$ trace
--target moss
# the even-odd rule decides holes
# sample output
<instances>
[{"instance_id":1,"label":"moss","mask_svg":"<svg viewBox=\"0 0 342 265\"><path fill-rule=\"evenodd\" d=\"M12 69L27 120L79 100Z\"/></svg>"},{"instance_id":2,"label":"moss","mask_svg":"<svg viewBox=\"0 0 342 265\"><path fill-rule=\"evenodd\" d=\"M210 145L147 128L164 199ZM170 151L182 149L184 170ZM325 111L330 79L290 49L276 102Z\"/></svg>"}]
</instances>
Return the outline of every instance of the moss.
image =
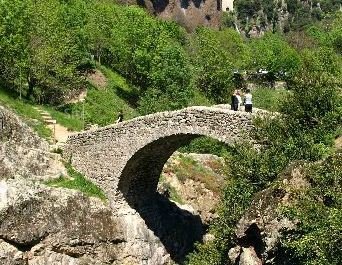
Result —
<instances>
[{"instance_id":1,"label":"moss","mask_svg":"<svg viewBox=\"0 0 342 265\"><path fill-rule=\"evenodd\" d=\"M221 191L222 184L220 180L222 179L222 175L225 171L224 166L218 162L208 162L207 167L201 164L195 160L191 157L180 154L179 158L179 162L173 170L176 176L180 181L184 183L187 179L191 179L195 181L203 183L207 189L217 193ZM211 168L212 165L215 168Z\"/></svg>"},{"instance_id":2,"label":"moss","mask_svg":"<svg viewBox=\"0 0 342 265\"><path fill-rule=\"evenodd\" d=\"M58 179L52 180L45 182L46 185L53 187L61 187L71 189L75 189L80 191L89 196L96 197L100 198L102 200L106 200L106 197L104 193L100 188L90 181L85 178L82 174L73 169L71 165L66 163L65 165L67 169L68 174L71 179L64 176L60 176Z\"/></svg>"},{"instance_id":3,"label":"moss","mask_svg":"<svg viewBox=\"0 0 342 265\"><path fill-rule=\"evenodd\" d=\"M31 127L36 131L39 136L46 139L50 139L52 135L52 131L46 126L43 119L38 111L34 107L31 103L25 100L18 100L14 94L9 91L5 89L0 87L0 103L7 107L11 109L18 115Z\"/></svg>"}]
</instances>

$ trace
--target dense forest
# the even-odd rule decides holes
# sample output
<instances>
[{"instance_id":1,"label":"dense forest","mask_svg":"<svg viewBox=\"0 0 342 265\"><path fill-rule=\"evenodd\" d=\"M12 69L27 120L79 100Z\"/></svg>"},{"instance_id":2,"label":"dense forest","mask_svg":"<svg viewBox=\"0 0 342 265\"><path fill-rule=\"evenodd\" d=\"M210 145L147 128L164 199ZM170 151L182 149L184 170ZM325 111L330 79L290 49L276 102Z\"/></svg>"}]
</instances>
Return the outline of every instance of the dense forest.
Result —
<instances>
[{"instance_id":1,"label":"dense forest","mask_svg":"<svg viewBox=\"0 0 342 265\"><path fill-rule=\"evenodd\" d=\"M293 161L304 161L313 187L308 194L297 199L299 204L283 211L290 218L301 219L297 234L288 235L279 247L281 253L290 257L287 261L276 261L272 264L339 264L342 256L340 245L342 224L341 170L341 155L333 149L334 139L341 134L342 114L341 88L342 82L342 16L338 9L341 1L316 2L311 6L301 1L287 1L287 9L290 23L281 30L275 26L261 37L253 39L239 34L232 26L232 18L224 14L220 30L200 26L191 34L174 22L160 20L146 13L144 9L134 6L121 6L105 0L1 0L0 5L0 86L24 100L41 104L60 105L69 97L90 86L86 79L87 74L102 65L124 77L133 89L124 96L140 115L166 110L172 110L191 105L225 103L229 102L232 90L245 87L249 75L254 76L253 82L260 82L272 86L275 81L283 81L290 92L277 110L282 114L271 119L255 120L254 139L263 145L259 151L246 144L228 148L210 140L198 141L187 147L190 151L215 153L225 157L232 173L222 193L222 199L218 218L209 229L216 239L207 244L199 244L195 252L189 255L187 262L192 265L206 264L214 265L229 264L227 253L234 241L233 229L255 193L271 185L276 178ZM253 18L255 25L277 20L275 11L282 7L271 1L246 1L238 0L235 14L246 27L250 27L247 17ZM328 195L333 203L325 205L321 198ZM268 74L262 76L257 73L264 69ZM317 167L316 161L321 161L322 166Z\"/></svg>"},{"instance_id":2,"label":"dense forest","mask_svg":"<svg viewBox=\"0 0 342 265\"><path fill-rule=\"evenodd\" d=\"M220 31L207 28L198 28L193 34L188 34L177 24L156 19L148 15L143 9L116 5L109 1L85 1L79 0L67 1L47 0L38 2L34 1L2 1L0 8L1 15L0 42L0 76L2 83L29 99L45 103L59 104L71 92L85 87L85 74L95 68L96 63L106 65L126 78L136 89L134 94L130 95L132 101L144 113L177 108L195 103L200 94L217 103L228 101L230 91L236 86L234 72L250 70L268 69L268 80L284 80L290 83L303 64L303 60L318 58L316 66L338 71L338 55L341 51L340 42L340 34L341 16L333 17L298 32L292 32L286 36L270 33L260 39L245 40L234 30L229 28Z\"/></svg>"}]
</instances>

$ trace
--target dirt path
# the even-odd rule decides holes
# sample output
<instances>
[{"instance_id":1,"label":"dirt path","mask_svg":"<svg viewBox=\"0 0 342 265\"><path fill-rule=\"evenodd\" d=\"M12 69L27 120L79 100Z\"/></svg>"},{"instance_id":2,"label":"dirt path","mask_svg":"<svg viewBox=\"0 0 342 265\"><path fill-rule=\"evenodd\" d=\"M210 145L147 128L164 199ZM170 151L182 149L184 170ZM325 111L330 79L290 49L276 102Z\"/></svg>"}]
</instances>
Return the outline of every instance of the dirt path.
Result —
<instances>
[{"instance_id":1,"label":"dirt path","mask_svg":"<svg viewBox=\"0 0 342 265\"><path fill-rule=\"evenodd\" d=\"M34 107L41 115L47 125L46 126L51 129L52 133L52 137L51 140L52 144L58 146L63 145L66 141L68 137L68 136L72 134L67 128L57 123L57 121L53 119L51 115L47 112L43 110L38 107Z\"/></svg>"}]
</instances>

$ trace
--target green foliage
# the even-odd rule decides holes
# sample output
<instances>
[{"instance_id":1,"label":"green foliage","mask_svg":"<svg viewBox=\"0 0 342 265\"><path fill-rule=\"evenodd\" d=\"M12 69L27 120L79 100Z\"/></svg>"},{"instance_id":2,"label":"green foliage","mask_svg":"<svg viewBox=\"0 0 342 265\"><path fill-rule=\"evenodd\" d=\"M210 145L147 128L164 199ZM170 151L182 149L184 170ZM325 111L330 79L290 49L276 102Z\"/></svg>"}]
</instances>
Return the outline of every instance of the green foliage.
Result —
<instances>
[{"instance_id":1,"label":"green foliage","mask_svg":"<svg viewBox=\"0 0 342 265\"><path fill-rule=\"evenodd\" d=\"M191 90L189 86L191 79L188 60L182 46L185 42L185 32L173 23L158 20L148 15L143 9L135 7L124 7L103 1L88 1L78 0L63 2L56 0L50 0L37 2L27 1L1 2L0 10L3 19L0 30L0 59L1 78L8 83L11 89L15 89L27 97L39 102L60 103L69 92L85 86L82 74L95 65L91 60L91 53L97 61L111 66L139 88L143 114L157 110L174 109L187 105L191 95ZM161 104L149 102L151 95L156 100L160 98ZM139 100L136 97L134 104ZM13 15L17 19L11 19Z\"/></svg>"},{"instance_id":2,"label":"green foliage","mask_svg":"<svg viewBox=\"0 0 342 265\"><path fill-rule=\"evenodd\" d=\"M1 1L0 4L0 79L7 81L9 83L19 83L25 78L22 71L28 59L28 53L27 46L28 42L26 34L29 21L28 5L29 1L22 1L19 0L15 1ZM17 80L18 76L20 80Z\"/></svg>"},{"instance_id":3,"label":"green foliage","mask_svg":"<svg viewBox=\"0 0 342 265\"><path fill-rule=\"evenodd\" d=\"M108 89L98 90L94 88L90 88L86 99L84 103L84 107L85 123L96 124L103 126L115 123L117 117L120 110L122 110L124 115L124 120L132 118L136 116L136 112L126 103L121 99L118 96L113 88ZM78 122L82 121L83 109L83 103L77 103L75 104L66 105L60 108L60 111L64 111L65 113L69 113L70 117L76 117Z\"/></svg>"},{"instance_id":4,"label":"green foliage","mask_svg":"<svg viewBox=\"0 0 342 265\"><path fill-rule=\"evenodd\" d=\"M308 79L303 83L299 81L297 82L293 93L289 93L284 103L281 108L283 115L264 120L256 120L257 129L256 134L256 139L265 145L258 156L265 160L263 163L264 167L258 167L259 172L262 168L264 172L262 179L272 181L279 172L291 161L296 160L307 160L314 161L320 159L329 154L338 126L341 122L341 99L337 92L336 86L326 83L322 83L318 80L314 80L314 74L306 72L300 76L311 76L311 83ZM322 71L320 75L325 75Z\"/></svg>"},{"instance_id":5,"label":"green foliage","mask_svg":"<svg viewBox=\"0 0 342 265\"><path fill-rule=\"evenodd\" d=\"M33 95L35 100L49 102L59 102L65 92L72 89L79 88L82 84L82 80L79 76L77 68L85 58L86 54L80 42L79 35L76 30L78 25L74 25L76 18L74 14L80 12L79 7L72 4L62 3L56 0L40 1L1 1L0 11L2 19L1 23L0 38L0 59L1 63L0 68L2 69L0 78L9 83L11 88L24 93L28 99ZM77 12L72 12L73 8L77 8Z\"/></svg>"},{"instance_id":6,"label":"green foliage","mask_svg":"<svg viewBox=\"0 0 342 265\"><path fill-rule=\"evenodd\" d=\"M193 62L195 66L195 81L196 85L209 99L219 103L226 102L230 96L231 92L234 88L233 77L234 70L244 67L245 64L249 57L248 47L243 43L242 39L233 29L227 29L223 31L217 31L206 28L199 28L196 32L191 40L190 49L190 55L193 59Z\"/></svg>"},{"instance_id":7,"label":"green foliage","mask_svg":"<svg viewBox=\"0 0 342 265\"><path fill-rule=\"evenodd\" d=\"M277 111L277 112L281 110L281 106L283 102L286 98L289 93L293 93L291 91L283 89L282 89L257 88L259 89L255 89L252 91L253 99L253 105L254 107L270 111Z\"/></svg>"},{"instance_id":8,"label":"green foliage","mask_svg":"<svg viewBox=\"0 0 342 265\"><path fill-rule=\"evenodd\" d=\"M279 79L283 80L292 79L293 75L297 72L300 66L300 59L299 55L280 35L274 34L269 33L260 39L253 40L250 44L252 52L252 56L251 61L254 69L256 70L263 69L269 71L270 81L274 81L275 79Z\"/></svg>"},{"instance_id":9,"label":"green foliage","mask_svg":"<svg viewBox=\"0 0 342 265\"><path fill-rule=\"evenodd\" d=\"M238 14L238 18L244 21L248 18L252 18L261 8L261 1L253 0L254 1L244 0L239 0L234 2L234 7L236 10Z\"/></svg>"},{"instance_id":10,"label":"green foliage","mask_svg":"<svg viewBox=\"0 0 342 265\"><path fill-rule=\"evenodd\" d=\"M39 112L35 109L33 105L26 101L20 101L14 97L13 93L5 89L0 88L0 103L10 108L16 112L20 117L24 119L24 121L36 131L40 137L47 139L51 137L52 133L50 129L45 126L44 121L41 116Z\"/></svg>"},{"instance_id":11,"label":"green foliage","mask_svg":"<svg viewBox=\"0 0 342 265\"><path fill-rule=\"evenodd\" d=\"M311 5L305 1L293 0L287 0L287 9L289 13L289 19L290 23L289 25L291 30L302 30L317 22L329 17L339 10L340 6L339 1L333 0L326 0L318 2L314 1Z\"/></svg>"},{"instance_id":12,"label":"green foliage","mask_svg":"<svg viewBox=\"0 0 342 265\"><path fill-rule=\"evenodd\" d=\"M234 30L235 26L235 21L236 19L233 12L223 12L221 18L221 27L224 28L233 28Z\"/></svg>"},{"instance_id":13,"label":"green foliage","mask_svg":"<svg viewBox=\"0 0 342 265\"><path fill-rule=\"evenodd\" d=\"M45 182L46 185L54 187L59 187L79 190L86 195L100 198L102 200L106 200L106 197L103 191L97 186L88 180L80 173L73 169L71 165L69 164L65 164L69 177L69 178L63 177L65 176L60 176L58 179L52 180Z\"/></svg>"},{"instance_id":14,"label":"green foliage","mask_svg":"<svg viewBox=\"0 0 342 265\"><path fill-rule=\"evenodd\" d=\"M189 99L192 98L192 92L190 88L190 67L184 51L181 46L171 42L165 38L161 38L157 45L155 55L151 63L150 84L146 91L141 98L139 110L143 114L151 113L166 110L172 110L181 108L188 105Z\"/></svg>"},{"instance_id":15,"label":"green foliage","mask_svg":"<svg viewBox=\"0 0 342 265\"><path fill-rule=\"evenodd\" d=\"M273 32L279 31L280 27L279 26L284 23L284 18L279 17L285 13L283 12L288 12L288 17L285 21L286 25L282 25L284 32L288 32L289 30L293 30L297 31L302 30L317 22L334 15L334 13L339 11L340 5L340 0L334 0L314 1L308 2L300 0L287 0L283 2L272 0L255 0L251 1L245 0L234 0L234 7L241 27L246 29L247 34L253 25L266 29L267 28L271 28Z\"/></svg>"},{"instance_id":16,"label":"green foliage","mask_svg":"<svg viewBox=\"0 0 342 265\"><path fill-rule=\"evenodd\" d=\"M189 265L219 265L224 264L222 260L224 260L224 258L222 254L222 250L217 247L215 243L216 242L210 242L206 244L197 244L196 247L196 251L188 255L186 264Z\"/></svg>"},{"instance_id":17,"label":"green foliage","mask_svg":"<svg viewBox=\"0 0 342 265\"><path fill-rule=\"evenodd\" d=\"M223 143L215 139L207 137L200 137L191 141L191 143L187 145L180 148L179 151L186 153L192 153L209 154L214 154L218 156L224 157L227 153L227 146Z\"/></svg>"},{"instance_id":18,"label":"green foliage","mask_svg":"<svg viewBox=\"0 0 342 265\"><path fill-rule=\"evenodd\" d=\"M291 86L292 92L287 94L282 104L277 107L281 114L254 120L256 128L254 134L255 140L262 145L256 151L250 144L236 145L228 149L229 154L226 158L231 180L223 194L219 216L211 230L215 236L215 240L209 244L199 245L196 252L189 256L189 264L227 264L228 251L234 241L233 231L236 222L247 207L254 193L268 186L289 163L296 160L316 161L328 156L332 151L333 140L342 123L342 102L339 87L341 80L340 69L341 63L333 48L328 44L315 50L302 52L300 59L302 63L293 73ZM311 176L310 183L313 183L313 189L302 195L300 202L288 213L301 220L299 234L291 234L280 250L285 253L286 261L280 260L280 254L276 264L338 264L341 254L339 246L341 230L341 160L340 158L326 166L316 168L317 172ZM324 201L332 202L332 205L326 206Z\"/></svg>"},{"instance_id":19,"label":"green foliage","mask_svg":"<svg viewBox=\"0 0 342 265\"><path fill-rule=\"evenodd\" d=\"M240 219L250 202L255 191L250 183L245 179L231 179L227 184L223 190L221 203L219 207L218 213L220 217L217 219L211 227L210 232L215 236L215 240L203 245L198 245L196 251L188 256L187 264L190 265L213 265L211 264L220 265L227 264L228 252L229 248L234 245L234 227L236 222Z\"/></svg>"},{"instance_id":20,"label":"green foliage","mask_svg":"<svg viewBox=\"0 0 342 265\"><path fill-rule=\"evenodd\" d=\"M129 7L111 6L111 11L107 14L108 18L115 26L109 27L109 39L106 62L108 64L125 77L135 86L139 88L139 94L140 100L133 103L139 106L140 112L144 114L162 110L175 109L187 105L191 96L190 82L191 78L188 60L181 43L184 42L184 33L172 23L163 22L150 17L144 10L134 7Z\"/></svg>"},{"instance_id":21,"label":"green foliage","mask_svg":"<svg viewBox=\"0 0 342 265\"><path fill-rule=\"evenodd\" d=\"M124 115L124 120L130 119L139 115L130 104L135 93L135 89L127 83L126 79L118 74L103 66L101 66L101 70L105 75L107 79L107 87L97 89L93 87L89 88L84 104L85 124L96 124L103 126L114 123L116 121L119 111L122 110ZM76 131L83 129L83 122L82 118L83 112L83 102L78 103L63 105L57 108L47 108L48 111L57 122L70 129Z\"/></svg>"},{"instance_id":22,"label":"green foliage","mask_svg":"<svg viewBox=\"0 0 342 265\"><path fill-rule=\"evenodd\" d=\"M334 265L340 264L340 258L342 253L340 244L342 240L342 154L338 153L318 164L314 164L307 169L307 177L312 186L309 190L299 193L295 199L297 200L296 204L286 209L285 214L292 219L299 221L298 227L295 233L290 233L283 241L282 247L284 252L293 258L291 260L281 264L293 264L293 263L306 265L319 264Z\"/></svg>"}]
</instances>

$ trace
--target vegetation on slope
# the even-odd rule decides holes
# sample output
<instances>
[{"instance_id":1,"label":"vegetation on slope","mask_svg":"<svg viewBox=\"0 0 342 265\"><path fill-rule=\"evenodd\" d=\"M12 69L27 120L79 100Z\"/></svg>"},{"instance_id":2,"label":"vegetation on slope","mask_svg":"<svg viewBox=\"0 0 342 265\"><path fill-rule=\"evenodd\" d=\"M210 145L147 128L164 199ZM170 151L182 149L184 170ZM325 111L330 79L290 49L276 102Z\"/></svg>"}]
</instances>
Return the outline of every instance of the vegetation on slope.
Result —
<instances>
[{"instance_id":1,"label":"vegetation on slope","mask_svg":"<svg viewBox=\"0 0 342 265\"><path fill-rule=\"evenodd\" d=\"M36 131L38 135L44 138L49 138L52 134L51 130L45 126L44 122L40 114L34 107L35 106L25 100L18 100L14 94L7 90L0 87L0 104L8 107L15 111L20 117L24 119L26 123Z\"/></svg>"},{"instance_id":2,"label":"vegetation on slope","mask_svg":"<svg viewBox=\"0 0 342 265\"><path fill-rule=\"evenodd\" d=\"M0 2L0 19L0 77L4 86L38 103L51 103L58 104L81 89L87 87L85 75L96 67L95 60L98 65L103 65L125 78L127 83L133 90L123 89L115 91L133 107L137 107L140 115L157 111L177 109L189 105L202 104L206 102L220 103L229 101L231 92L236 86L233 73L237 71L267 69L271 80L284 79L288 81L300 67L301 62L297 51L288 44L283 36L269 34L263 39L247 42L234 30L228 29L221 31L204 28L200 28L190 35L175 23L162 21L151 17L141 8L119 6L107 1L96 0L88 1L80 0L66 1L48 0L37 3L33 0L19 1L5 1Z\"/></svg>"},{"instance_id":3,"label":"vegetation on slope","mask_svg":"<svg viewBox=\"0 0 342 265\"><path fill-rule=\"evenodd\" d=\"M40 116L27 102L58 105L57 110L45 107L57 121L72 130L80 130L83 126L83 121L103 125L114 122L118 110L123 108L126 118L158 111L175 109L190 105L229 102L232 90L241 85L236 83L234 72L266 70L268 82L273 83L277 80L286 81L291 93L266 90L258 90L254 92L255 105L278 111L284 115L272 119L256 121L255 139L264 144L261 151L254 150L249 144L227 148L212 140L200 139L184 149L220 154L224 156L230 166L229 172L234 172L223 191L219 217L210 229L217 239L207 245L199 245L197 252L189 256L189 264L227 264L227 252L233 241L233 229L255 192L268 186L291 161L297 160L316 161L331 155L331 146L337 130L341 130L341 100L339 88L341 84L341 15L332 16L329 23L316 24L299 33L291 32L286 36L270 33L257 40L247 41L231 29L217 30L199 27L193 34L188 34L174 23L153 18L140 8L119 6L110 1L92 0L88 1L82 0L62 1L54 0L39 1L3 0L0 4L0 85L16 95L22 95L26 101L15 101L4 89L0 90L0 101L15 109L21 114L37 121L36 126L42 135L47 135ZM312 211L321 217L329 216L325 222L314 222L313 226L304 222L310 218L310 210L295 214L304 220L299 236L287 239L283 247L295 256L299 264L312 263L315 257L312 253L318 249L322 251L320 261L334 264L329 251L320 245L315 249L307 244L307 238L317 238L320 234L327 240L333 237L335 229L325 230L323 225L341 227L334 218L340 214L341 208L338 204L333 211L317 208ZM86 82L86 75L97 67L106 75L109 84L103 89L95 89ZM88 86L88 95L85 102L59 106L66 97ZM289 6L294 18L288 29L297 28L303 9L307 15L306 7L296 9L296 0ZM78 174L73 180L61 178L58 185L73 187L89 186ZM271 19L274 9L270 1L262 1L266 13ZM250 5L258 2L245 3L241 7L248 14L260 9ZM312 202L316 197L309 195L308 201ZM83 106L86 112L83 118ZM89 193L100 193L96 190Z\"/></svg>"},{"instance_id":4,"label":"vegetation on slope","mask_svg":"<svg viewBox=\"0 0 342 265\"><path fill-rule=\"evenodd\" d=\"M239 23L240 27L248 32L255 26L260 27L265 29L268 28L274 32L277 31L282 31L287 32L291 30L302 30L309 26L322 20L331 17L334 13L340 9L341 2L336 0L314 1L292 0L287 0L282 2L271 0L262 0L258 1L254 0L236 0L234 3L236 18L238 18L234 21ZM228 21L235 20L226 14L225 24L232 27L232 23Z\"/></svg>"},{"instance_id":5,"label":"vegetation on slope","mask_svg":"<svg viewBox=\"0 0 342 265\"><path fill-rule=\"evenodd\" d=\"M52 187L61 187L71 189L75 189L80 191L89 196L97 197L101 199L102 200L106 200L106 197L103 191L97 186L85 178L82 174L78 172L74 169L72 167L70 164L65 163L65 165L67 169L68 177L62 176L61 176L57 179L47 181L45 184Z\"/></svg>"},{"instance_id":6,"label":"vegetation on slope","mask_svg":"<svg viewBox=\"0 0 342 265\"><path fill-rule=\"evenodd\" d=\"M228 251L234 241L233 227L248 206L253 194L269 186L291 161L301 160L308 161L317 161L331 155L335 137L342 125L342 100L339 88L340 76L340 69L325 67L326 57L319 56L319 51L305 51L302 56L304 64L293 80L293 93L289 93L280 108L282 115L267 119L261 119L256 121L255 139L263 144L260 150L255 150L249 145L238 145L229 150L227 165L230 165L230 172L235 172L230 176L231 180L223 190L221 206L219 210L220 215L211 228L211 232L215 235L215 240L207 244L199 245L196 253L190 255L188 263L192 265L202 264L227 264ZM341 188L337 166L337 160L325 168L317 169L314 188L308 191L307 196L300 205L293 205L292 212L304 222L299 234L295 234L283 242L283 246L297 262L284 264L321 264L312 262L317 259L326 264L337 264L335 255L339 253L335 240L331 249L318 244L312 245L308 239L316 239L320 235L327 240L334 238L336 233L342 229L341 223L335 222L342 212L339 195ZM299 207L305 206L307 202L319 201L322 195L329 195L329 190L333 193L332 197L336 200L335 209L320 209L319 205L307 208L302 212ZM324 221L313 222L312 214L320 216ZM333 53L329 53L330 58L336 58ZM329 230L325 228L326 224L328 227L337 226ZM321 192L321 196L314 196L317 192ZM322 180L322 187L317 183ZM325 186L324 190L316 190ZM228 205L236 205L233 209ZM320 170L327 170L326 174Z\"/></svg>"},{"instance_id":7,"label":"vegetation on slope","mask_svg":"<svg viewBox=\"0 0 342 265\"><path fill-rule=\"evenodd\" d=\"M342 253L340 243L342 238L342 152L337 152L326 159L317 163L307 165L305 170L306 178L312 187L297 193L294 199L297 203L282 209L283 215L293 220L297 220L299 224L296 231L288 234L284 240L281 251L283 251L288 259L280 264L303 264L307 265L311 264L334 265L340 264Z\"/></svg>"}]
</instances>

